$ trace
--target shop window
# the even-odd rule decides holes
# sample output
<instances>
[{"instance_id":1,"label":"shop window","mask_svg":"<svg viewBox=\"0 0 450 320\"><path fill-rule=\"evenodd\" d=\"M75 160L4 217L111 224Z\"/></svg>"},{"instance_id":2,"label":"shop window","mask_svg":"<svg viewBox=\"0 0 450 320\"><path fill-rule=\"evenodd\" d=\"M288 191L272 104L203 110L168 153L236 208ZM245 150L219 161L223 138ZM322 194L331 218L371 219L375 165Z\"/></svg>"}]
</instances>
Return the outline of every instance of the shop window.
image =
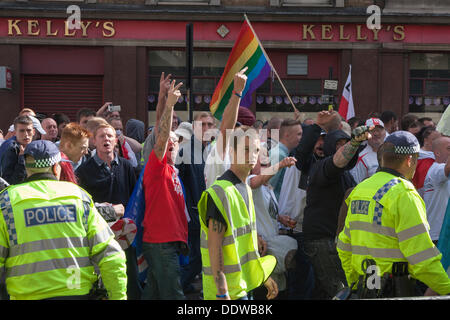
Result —
<instances>
[{"instance_id":1,"label":"shop window","mask_svg":"<svg viewBox=\"0 0 450 320\"><path fill-rule=\"evenodd\" d=\"M327 110L330 103L336 105L338 102L336 92L330 92L324 89L324 81L328 79L329 73L327 68L322 67L329 62L332 66L333 55L328 53L316 52L309 54L280 54L273 51L273 62L278 60L278 72L284 85L296 108L304 112L317 112L323 110ZM292 112L292 106L290 101L276 76L273 73L256 91L255 99L256 101L256 110L266 112Z\"/></svg>"},{"instance_id":2,"label":"shop window","mask_svg":"<svg viewBox=\"0 0 450 320\"><path fill-rule=\"evenodd\" d=\"M324 95L329 94L323 87L325 81L328 77L328 69L323 67L323 59L332 59L334 55L325 55L319 52L314 55L298 54L280 54L274 51L272 61L278 60L279 65L284 65L284 70L278 70L285 87L297 108L303 112L315 112L328 109L329 102ZM194 51L193 64L194 62L192 91L194 96L194 111L209 111L209 103L216 87L221 77L229 56L229 51L220 51ZM186 61L185 52L181 50L149 50L149 89L148 102L149 110L155 110L158 99L160 72L171 73L176 80L185 82L186 69L185 65ZM256 91L254 95L254 101L257 111L280 112L292 112L292 106L277 78L272 74ZM186 87L182 86L181 91L183 95L175 106L175 110L187 110L187 103ZM338 97L331 95L330 99L336 106ZM324 69L324 71L317 70Z\"/></svg>"},{"instance_id":3,"label":"shop window","mask_svg":"<svg viewBox=\"0 0 450 320\"><path fill-rule=\"evenodd\" d=\"M327 110L329 102L324 99L325 92L323 88L324 79L294 79L291 77L289 78L282 79L284 85L296 107L301 109L304 112L315 112L323 110ZM269 77L262 86L259 87L256 92L256 111L277 112L291 112L293 108L280 83L276 77ZM337 104L337 97L331 96L334 104Z\"/></svg>"},{"instance_id":4,"label":"shop window","mask_svg":"<svg viewBox=\"0 0 450 320\"><path fill-rule=\"evenodd\" d=\"M193 64L193 74L192 93L194 96L194 110L199 111L209 111L209 105L213 93L220 79L229 56L229 52L221 51L194 51ZM186 73L186 58L185 51L177 50L151 50L149 53L149 93L148 100L149 110L156 110L159 88L159 79L163 71L166 75L170 73L177 82L182 81L186 83L185 77ZM175 106L175 110L187 110L187 103L186 86L180 87L183 95Z\"/></svg>"},{"instance_id":5,"label":"shop window","mask_svg":"<svg viewBox=\"0 0 450 320\"><path fill-rule=\"evenodd\" d=\"M444 53L412 53L410 56L410 69L409 92L409 106L410 112L443 112L445 108L450 102L450 54Z\"/></svg>"}]
</instances>

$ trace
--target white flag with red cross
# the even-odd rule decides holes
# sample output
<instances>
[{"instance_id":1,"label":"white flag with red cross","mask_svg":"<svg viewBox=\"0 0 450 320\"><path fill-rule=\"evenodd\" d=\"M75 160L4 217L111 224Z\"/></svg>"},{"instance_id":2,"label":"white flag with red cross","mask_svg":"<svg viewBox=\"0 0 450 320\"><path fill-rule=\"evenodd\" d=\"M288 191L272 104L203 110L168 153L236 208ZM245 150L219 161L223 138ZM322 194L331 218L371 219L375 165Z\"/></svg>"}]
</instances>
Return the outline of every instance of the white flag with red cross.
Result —
<instances>
[{"instance_id":1,"label":"white flag with red cross","mask_svg":"<svg viewBox=\"0 0 450 320\"><path fill-rule=\"evenodd\" d=\"M355 116L354 103L353 105L352 91L351 70L351 64L349 67L349 72L343 91L339 107L339 113L346 121Z\"/></svg>"}]
</instances>

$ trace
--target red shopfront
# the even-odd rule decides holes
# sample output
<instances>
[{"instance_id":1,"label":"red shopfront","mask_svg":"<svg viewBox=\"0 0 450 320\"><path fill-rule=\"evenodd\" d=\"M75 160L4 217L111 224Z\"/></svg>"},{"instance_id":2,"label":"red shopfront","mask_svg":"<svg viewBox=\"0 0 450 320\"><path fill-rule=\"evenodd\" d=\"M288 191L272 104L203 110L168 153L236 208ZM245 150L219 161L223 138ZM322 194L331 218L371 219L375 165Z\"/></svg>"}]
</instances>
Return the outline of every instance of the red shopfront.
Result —
<instances>
[{"instance_id":1,"label":"red shopfront","mask_svg":"<svg viewBox=\"0 0 450 320\"><path fill-rule=\"evenodd\" d=\"M147 120L148 112L154 110L161 71L170 72L182 80L185 74L184 61L185 28L187 21L112 20L84 20L79 30L69 30L62 19L0 18L0 66L9 66L13 73L13 89L9 91L0 90L0 99L9 116L0 123L3 129L11 122L22 106L36 107L36 111L48 113L63 112L72 115L82 106L97 108L106 100L122 106L124 117ZM357 115L364 117L370 112L391 109L402 115L410 110L412 102L425 102L429 88L436 87L434 99L439 101L434 108L437 113L450 96L448 85L450 81L449 63L445 63L450 47L450 25L423 25L383 24L381 30L368 30L364 24L345 23L277 22L252 22L253 26L268 54L300 111L313 112L327 108L319 99L324 92L323 85L332 68L334 79L339 81L338 89L333 93L338 103L348 71L348 65L352 63L354 100ZM207 109L208 102L226 62L227 57L241 26L241 22L194 22L194 78L195 110ZM257 112L282 112L291 110L278 83L269 79L255 94L253 109ZM438 72L425 71L431 63L425 63L430 57L439 60ZM186 102L181 100L175 110L186 111ZM422 111L419 105L414 105L416 111ZM411 60L416 67L411 70Z\"/></svg>"}]
</instances>

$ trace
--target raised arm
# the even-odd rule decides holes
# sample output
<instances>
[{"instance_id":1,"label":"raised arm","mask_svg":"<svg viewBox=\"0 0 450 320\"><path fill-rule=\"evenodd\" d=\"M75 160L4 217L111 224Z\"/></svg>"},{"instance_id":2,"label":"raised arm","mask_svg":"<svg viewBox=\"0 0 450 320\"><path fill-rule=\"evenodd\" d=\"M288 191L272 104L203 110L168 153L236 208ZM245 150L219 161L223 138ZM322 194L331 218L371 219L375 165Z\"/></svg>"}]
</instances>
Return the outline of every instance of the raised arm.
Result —
<instances>
[{"instance_id":1,"label":"raised arm","mask_svg":"<svg viewBox=\"0 0 450 320\"><path fill-rule=\"evenodd\" d=\"M156 121L154 130L158 130L159 123L166 105L168 90L169 92L171 82L170 80L171 74L169 74L166 78L164 72L162 72L160 79L160 84L158 97L158 101L156 109ZM157 131L154 132L157 134Z\"/></svg>"},{"instance_id":2,"label":"raised arm","mask_svg":"<svg viewBox=\"0 0 450 320\"><path fill-rule=\"evenodd\" d=\"M249 184L252 189L255 189L260 187L260 186L265 184L280 170L287 167L290 167L296 163L296 159L293 157L286 157L278 163L273 166L269 167L265 169L261 169L261 174L256 176L252 177Z\"/></svg>"},{"instance_id":3,"label":"raised arm","mask_svg":"<svg viewBox=\"0 0 450 320\"><path fill-rule=\"evenodd\" d=\"M302 138L299 144L295 150L295 157L297 160L296 166L303 174L308 174L311 163L311 159L313 152L314 147L316 143L320 136L322 129L326 132L330 132L338 129L340 124L340 115L335 111L320 111L317 115L316 119L315 124L304 128Z\"/></svg>"},{"instance_id":4,"label":"raised arm","mask_svg":"<svg viewBox=\"0 0 450 320\"><path fill-rule=\"evenodd\" d=\"M218 146L222 145L222 148L218 148L219 156L223 159L226 151L228 142L226 134L227 130L234 129L237 120L239 107L240 103L240 98L236 94L232 94L222 116L222 122L220 128L220 134L218 138ZM245 87L247 79L245 73L249 67L246 67L234 75L234 90L237 94L241 95Z\"/></svg>"},{"instance_id":5,"label":"raised arm","mask_svg":"<svg viewBox=\"0 0 450 320\"><path fill-rule=\"evenodd\" d=\"M370 128L366 126L361 126L354 129L352 133L352 137L350 141L340 148L336 152L333 157L333 162L336 167L341 168L345 168L354 156L356 153L360 145L363 141L368 140L371 136L369 132L373 127Z\"/></svg>"},{"instance_id":6,"label":"raised arm","mask_svg":"<svg viewBox=\"0 0 450 320\"><path fill-rule=\"evenodd\" d=\"M341 118L338 112L334 111L322 111L317 114L316 124L320 126L323 130L327 132L327 133L339 129L341 124Z\"/></svg>"},{"instance_id":7,"label":"raised arm","mask_svg":"<svg viewBox=\"0 0 450 320\"><path fill-rule=\"evenodd\" d=\"M137 153L141 151L142 150L142 146L139 142L132 138L127 136L123 136L130 146L133 152Z\"/></svg>"},{"instance_id":8,"label":"raised arm","mask_svg":"<svg viewBox=\"0 0 450 320\"><path fill-rule=\"evenodd\" d=\"M113 103L111 102L105 102L104 105L97 110L96 115L98 117L103 117L107 110L107 107L111 104Z\"/></svg>"},{"instance_id":9,"label":"raised arm","mask_svg":"<svg viewBox=\"0 0 450 320\"><path fill-rule=\"evenodd\" d=\"M181 82L175 86L175 80L173 80L170 85L166 102L166 105L160 120L159 127L157 134L156 143L154 147L155 154L159 160L163 160L167 147L168 141L170 134L172 123L173 110L174 106L178 99L181 95L179 88L182 84Z\"/></svg>"}]
</instances>

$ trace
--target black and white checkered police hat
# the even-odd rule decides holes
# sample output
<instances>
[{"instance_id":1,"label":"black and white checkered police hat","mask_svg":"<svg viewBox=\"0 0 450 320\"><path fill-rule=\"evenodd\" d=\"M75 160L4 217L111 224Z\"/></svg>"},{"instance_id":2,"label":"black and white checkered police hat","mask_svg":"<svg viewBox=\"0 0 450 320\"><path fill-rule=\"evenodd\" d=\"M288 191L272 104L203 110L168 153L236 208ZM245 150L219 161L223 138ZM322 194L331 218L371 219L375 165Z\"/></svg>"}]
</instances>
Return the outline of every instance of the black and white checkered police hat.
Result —
<instances>
[{"instance_id":1,"label":"black and white checkered police hat","mask_svg":"<svg viewBox=\"0 0 450 320\"><path fill-rule=\"evenodd\" d=\"M46 168L51 167L55 164L61 161L61 154L57 146L53 142L45 140L39 140L35 141L32 141L25 149L24 153L25 157L28 155L33 157L35 161L32 163L26 162L26 167L33 168Z\"/></svg>"},{"instance_id":2,"label":"black and white checkered police hat","mask_svg":"<svg viewBox=\"0 0 450 320\"><path fill-rule=\"evenodd\" d=\"M410 154L419 153L420 145L416 137L411 133L407 131L396 131L389 135L385 140L385 142L393 143L394 147L394 152L397 154Z\"/></svg>"}]
</instances>

